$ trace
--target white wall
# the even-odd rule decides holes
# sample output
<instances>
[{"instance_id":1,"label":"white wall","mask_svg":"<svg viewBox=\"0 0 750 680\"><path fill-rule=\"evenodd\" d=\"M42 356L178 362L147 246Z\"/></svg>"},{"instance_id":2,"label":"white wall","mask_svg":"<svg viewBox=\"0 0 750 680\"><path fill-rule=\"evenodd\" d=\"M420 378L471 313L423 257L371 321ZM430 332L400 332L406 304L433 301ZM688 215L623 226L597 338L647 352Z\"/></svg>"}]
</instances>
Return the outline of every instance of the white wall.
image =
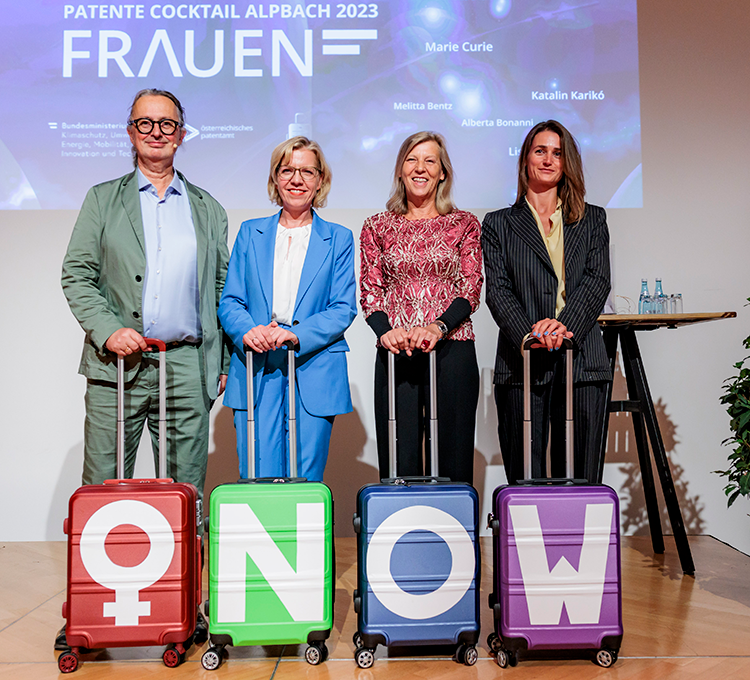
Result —
<instances>
[{"instance_id":1,"label":"white wall","mask_svg":"<svg viewBox=\"0 0 750 680\"><path fill-rule=\"evenodd\" d=\"M750 48L745 35L747 0L723 0L710 6L696 0L665 0L639 5L644 197L643 210L610 211L616 294L635 297L642 277L662 276L667 292L683 292L686 311L737 310L738 319L639 335L654 400L664 405L663 424L689 531L711 534L750 553L747 500L727 511L720 478L710 472L724 466L728 449L720 445L729 432L727 415L719 402L722 381L733 372L732 364L745 356L740 341L750 333L750 312L742 305L750 293L748 261L750 219L744 202L749 190L747 113L750 109ZM0 540L61 540L67 500L79 483L81 471L84 379L75 373L83 335L68 310L59 285L59 268L76 215L71 211L0 213L0 314L5 322L1 340L3 375L0 397L0 451L4 464ZM373 336L360 316L347 334L351 347L350 372L355 412L337 419L327 477L336 498L338 533L347 534L357 488L377 478L372 405ZM502 480L491 394L483 382L478 417L476 479L481 492ZM610 446L605 479L620 489L626 530L644 532L637 489L631 478L634 456L631 445L625 452L621 433L617 451ZM209 470L209 485L237 477L230 413L216 404ZM492 367L496 330L485 307L475 316L481 369ZM357 233L366 213L328 210L324 217L347 224ZM242 220L262 213L230 212L232 240ZM150 476L148 455L140 455L139 472ZM190 177L211 191L211 177ZM471 170L459 171L464 182Z\"/></svg>"}]
</instances>

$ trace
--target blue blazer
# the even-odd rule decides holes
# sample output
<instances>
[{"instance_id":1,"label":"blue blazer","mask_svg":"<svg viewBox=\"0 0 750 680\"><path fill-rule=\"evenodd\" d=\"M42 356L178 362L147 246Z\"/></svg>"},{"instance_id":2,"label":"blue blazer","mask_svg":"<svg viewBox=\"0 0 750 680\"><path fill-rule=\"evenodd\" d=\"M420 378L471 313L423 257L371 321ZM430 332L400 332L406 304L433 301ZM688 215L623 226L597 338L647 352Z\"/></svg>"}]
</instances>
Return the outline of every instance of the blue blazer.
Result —
<instances>
[{"instance_id":1,"label":"blue blazer","mask_svg":"<svg viewBox=\"0 0 750 680\"><path fill-rule=\"evenodd\" d=\"M349 349L343 335L356 316L356 286L354 270L354 241L352 232L343 226L323 220L314 212L309 244L299 283L292 330L299 339L299 351L297 355L297 382L300 398L306 411L315 416L331 416L352 411L352 406L347 370L346 353ZM232 340L233 348L224 404L235 409L247 409L245 360L242 338L247 331L260 324L267 325L272 321L273 287L273 268L276 233L280 212L269 217L245 221L241 227L232 251L224 290L220 302L218 313L225 331ZM254 384L256 401L262 400L265 354L257 354L254 358Z\"/></svg>"}]
</instances>

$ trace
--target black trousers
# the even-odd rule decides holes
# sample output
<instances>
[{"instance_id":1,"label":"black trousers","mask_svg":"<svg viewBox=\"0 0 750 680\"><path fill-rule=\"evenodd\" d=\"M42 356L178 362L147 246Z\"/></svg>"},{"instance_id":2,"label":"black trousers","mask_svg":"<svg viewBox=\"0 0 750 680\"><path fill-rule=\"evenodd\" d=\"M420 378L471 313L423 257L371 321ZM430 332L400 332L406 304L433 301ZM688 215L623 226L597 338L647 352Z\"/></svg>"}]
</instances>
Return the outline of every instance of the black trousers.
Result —
<instances>
[{"instance_id":1,"label":"black trousers","mask_svg":"<svg viewBox=\"0 0 750 680\"><path fill-rule=\"evenodd\" d=\"M552 380L545 384L533 385L531 391L532 445L532 478L547 477L546 465L548 438L552 437L550 448L551 477L563 479L566 475L565 444L565 391L563 362L558 362ZM574 476L596 484L599 464L601 427L608 412L606 397L607 381L573 383ZM498 431L501 451L508 480L511 485L524 478L523 459L523 386L497 384L495 388L495 398L498 415Z\"/></svg>"},{"instance_id":2,"label":"black trousers","mask_svg":"<svg viewBox=\"0 0 750 680\"><path fill-rule=\"evenodd\" d=\"M474 437L479 387L479 373L474 342L444 340L436 345L438 408L438 454L439 474L454 481L473 482ZM419 476L437 473L430 471L429 424L429 366L427 353L416 352L410 357L403 353L396 358L397 475L402 476ZM388 350L379 347L375 367L375 414L380 478L389 478L387 364ZM422 442L426 437L427 442L423 463Z\"/></svg>"}]
</instances>

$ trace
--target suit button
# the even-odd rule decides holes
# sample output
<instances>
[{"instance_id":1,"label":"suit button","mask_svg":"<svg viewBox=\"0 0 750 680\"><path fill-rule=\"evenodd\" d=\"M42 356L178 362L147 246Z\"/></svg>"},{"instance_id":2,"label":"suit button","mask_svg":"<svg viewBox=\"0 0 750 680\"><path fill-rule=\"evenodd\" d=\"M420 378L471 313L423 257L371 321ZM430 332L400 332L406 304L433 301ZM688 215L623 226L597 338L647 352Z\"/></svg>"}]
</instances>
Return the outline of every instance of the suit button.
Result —
<instances>
[{"instance_id":1,"label":"suit button","mask_svg":"<svg viewBox=\"0 0 750 680\"><path fill-rule=\"evenodd\" d=\"M138 312L136 311L133 312L133 317L137 319L140 316Z\"/></svg>"},{"instance_id":2,"label":"suit button","mask_svg":"<svg viewBox=\"0 0 750 680\"><path fill-rule=\"evenodd\" d=\"M136 275L135 278L136 282L140 282L142 281L142 277L140 275Z\"/></svg>"},{"instance_id":3,"label":"suit button","mask_svg":"<svg viewBox=\"0 0 750 680\"><path fill-rule=\"evenodd\" d=\"M299 322L298 320L294 320L292 324L292 326L296 326L300 323Z\"/></svg>"}]
</instances>

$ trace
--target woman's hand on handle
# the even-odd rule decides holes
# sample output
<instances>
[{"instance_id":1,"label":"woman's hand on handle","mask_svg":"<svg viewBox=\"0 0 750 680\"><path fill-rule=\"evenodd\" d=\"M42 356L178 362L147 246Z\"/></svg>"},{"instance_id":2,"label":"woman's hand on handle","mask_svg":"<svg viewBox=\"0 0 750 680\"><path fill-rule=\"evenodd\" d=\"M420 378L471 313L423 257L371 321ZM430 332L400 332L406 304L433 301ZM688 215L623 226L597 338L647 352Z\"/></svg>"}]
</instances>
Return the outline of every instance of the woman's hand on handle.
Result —
<instances>
[{"instance_id":1,"label":"woman's hand on handle","mask_svg":"<svg viewBox=\"0 0 750 680\"><path fill-rule=\"evenodd\" d=\"M253 328L243 336L243 343L255 352L265 352L274 350L283 346L285 342L291 341L295 346L299 344L299 339L294 333L278 325L277 321L273 321L267 325L259 325Z\"/></svg>"},{"instance_id":2,"label":"woman's hand on handle","mask_svg":"<svg viewBox=\"0 0 750 680\"><path fill-rule=\"evenodd\" d=\"M429 352L433 350L437 342L442 338L442 334L436 324L433 323L425 327L415 327L411 329L407 335L410 349L419 349L425 352Z\"/></svg>"},{"instance_id":3,"label":"woman's hand on handle","mask_svg":"<svg viewBox=\"0 0 750 680\"><path fill-rule=\"evenodd\" d=\"M394 354L398 354L401 350L405 350L409 356L411 353L411 348L409 343L408 334L403 328L393 328L380 336L380 341L381 345Z\"/></svg>"},{"instance_id":4,"label":"woman's hand on handle","mask_svg":"<svg viewBox=\"0 0 750 680\"><path fill-rule=\"evenodd\" d=\"M255 352L267 352L275 348L271 325L276 322L273 322L267 326L263 325L259 325L249 330L243 337L243 343Z\"/></svg>"},{"instance_id":5,"label":"woman's hand on handle","mask_svg":"<svg viewBox=\"0 0 750 680\"><path fill-rule=\"evenodd\" d=\"M546 318L538 321L532 327L531 337L537 338L538 343L532 346L532 348L544 348L550 351L558 350L562 344L564 338L573 338L573 333L567 330L566 326L555 319Z\"/></svg>"},{"instance_id":6,"label":"woman's hand on handle","mask_svg":"<svg viewBox=\"0 0 750 680\"><path fill-rule=\"evenodd\" d=\"M291 341L295 347L299 345L299 339L293 332L280 326L275 321L270 324L271 332L275 349L281 348L287 342Z\"/></svg>"}]
</instances>

